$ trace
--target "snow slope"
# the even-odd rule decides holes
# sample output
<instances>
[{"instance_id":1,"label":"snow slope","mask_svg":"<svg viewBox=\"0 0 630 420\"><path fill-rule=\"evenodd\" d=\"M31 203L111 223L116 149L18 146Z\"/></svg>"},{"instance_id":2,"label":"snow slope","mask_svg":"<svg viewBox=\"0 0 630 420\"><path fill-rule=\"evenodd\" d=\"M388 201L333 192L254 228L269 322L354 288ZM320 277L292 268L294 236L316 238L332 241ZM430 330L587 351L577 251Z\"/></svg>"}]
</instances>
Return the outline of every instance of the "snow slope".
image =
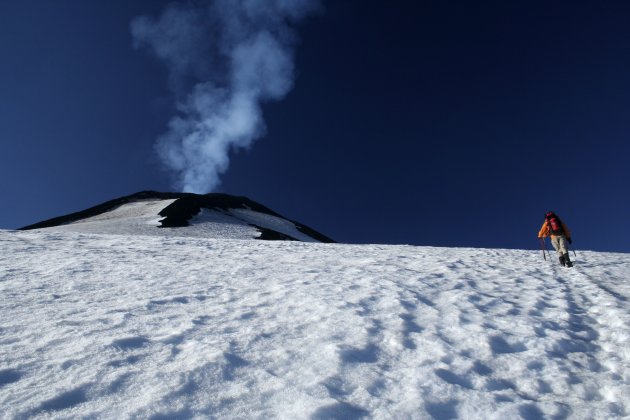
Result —
<instances>
[{"instance_id":1,"label":"snow slope","mask_svg":"<svg viewBox=\"0 0 630 420\"><path fill-rule=\"evenodd\" d=\"M88 209L34 224L21 229L24 230L42 229L56 231L102 234L111 234L240 239L295 240L307 242L335 242L324 235L302 224L285 218L271 210L245 197L214 193L204 195L188 193L164 193L152 191L143 191L138 193L108 201Z\"/></svg>"},{"instance_id":2,"label":"snow slope","mask_svg":"<svg viewBox=\"0 0 630 420\"><path fill-rule=\"evenodd\" d=\"M575 269L565 269L543 260L539 252L513 250L459 249L402 246L324 244L295 242L84 234L46 231L0 232L0 418L271 418L311 419L348 418L526 418L618 418L630 415L630 255L578 251Z\"/></svg>"},{"instance_id":3,"label":"snow slope","mask_svg":"<svg viewBox=\"0 0 630 420\"><path fill-rule=\"evenodd\" d=\"M54 231L104 234L161 236L233 239L251 239L259 237L261 233L254 225L268 227L299 240L307 242L316 242L315 239L297 230L293 224L284 219L245 209L230 209L223 211L204 209L189 221L190 226L171 228L160 228L160 221L165 218L157 214L176 200L140 200L124 204L108 212L69 223L43 229Z\"/></svg>"}]
</instances>

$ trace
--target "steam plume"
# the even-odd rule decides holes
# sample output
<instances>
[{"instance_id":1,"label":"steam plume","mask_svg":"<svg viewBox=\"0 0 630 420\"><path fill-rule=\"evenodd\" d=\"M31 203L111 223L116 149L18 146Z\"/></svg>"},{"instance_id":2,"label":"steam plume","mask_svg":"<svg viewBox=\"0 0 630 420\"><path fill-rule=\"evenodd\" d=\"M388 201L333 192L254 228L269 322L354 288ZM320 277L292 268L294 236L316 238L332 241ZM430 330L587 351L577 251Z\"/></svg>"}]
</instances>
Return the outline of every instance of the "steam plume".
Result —
<instances>
[{"instance_id":1,"label":"steam plume","mask_svg":"<svg viewBox=\"0 0 630 420\"><path fill-rule=\"evenodd\" d=\"M260 105L266 101L282 99L292 88L294 71L293 56L295 41L293 25L320 7L319 0L206 0L191 2L170 4L157 19L145 16L132 20L131 28L135 48L146 47L167 66L169 73L169 84L175 95L178 114L170 120L168 131L157 140L156 147L163 162L178 175L178 187L185 191L201 193L213 190L219 183L219 177L229 167L229 150L237 148L246 148L256 139L264 135L265 128Z\"/></svg>"}]
</instances>

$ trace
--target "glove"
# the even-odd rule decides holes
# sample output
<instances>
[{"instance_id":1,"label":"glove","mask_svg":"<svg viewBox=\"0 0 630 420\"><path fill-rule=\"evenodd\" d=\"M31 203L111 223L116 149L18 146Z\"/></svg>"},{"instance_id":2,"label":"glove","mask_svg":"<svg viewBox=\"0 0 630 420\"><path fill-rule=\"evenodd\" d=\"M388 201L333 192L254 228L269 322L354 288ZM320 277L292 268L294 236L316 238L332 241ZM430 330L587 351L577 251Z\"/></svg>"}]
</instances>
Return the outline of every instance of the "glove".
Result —
<instances>
[{"instance_id":1,"label":"glove","mask_svg":"<svg viewBox=\"0 0 630 420\"><path fill-rule=\"evenodd\" d=\"M572 244L572 239L571 238L567 238L568 243L571 244Z\"/></svg>"}]
</instances>

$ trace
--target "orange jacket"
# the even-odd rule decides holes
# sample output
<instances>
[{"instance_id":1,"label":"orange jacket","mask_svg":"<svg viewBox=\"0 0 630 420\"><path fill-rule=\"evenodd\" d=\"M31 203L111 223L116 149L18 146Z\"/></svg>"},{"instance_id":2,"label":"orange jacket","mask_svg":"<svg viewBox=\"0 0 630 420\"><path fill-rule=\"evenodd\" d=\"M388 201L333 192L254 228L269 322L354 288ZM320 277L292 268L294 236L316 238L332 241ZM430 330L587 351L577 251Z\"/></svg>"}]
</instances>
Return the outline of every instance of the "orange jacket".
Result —
<instances>
[{"instance_id":1,"label":"orange jacket","mask_svg":"<svg viewBox=\"0 0 630 420\"><path fill-rule=\"evenodd\" d=\"M545 220L538 234L538 238L546 238L547 236L556 237L561 235L556 235L550 234L550 231L547 220ZM561 220L562 227L565 233L565 235L567 239L571 238L571 233L566 225Z\"/></svg>"}]
</instances>

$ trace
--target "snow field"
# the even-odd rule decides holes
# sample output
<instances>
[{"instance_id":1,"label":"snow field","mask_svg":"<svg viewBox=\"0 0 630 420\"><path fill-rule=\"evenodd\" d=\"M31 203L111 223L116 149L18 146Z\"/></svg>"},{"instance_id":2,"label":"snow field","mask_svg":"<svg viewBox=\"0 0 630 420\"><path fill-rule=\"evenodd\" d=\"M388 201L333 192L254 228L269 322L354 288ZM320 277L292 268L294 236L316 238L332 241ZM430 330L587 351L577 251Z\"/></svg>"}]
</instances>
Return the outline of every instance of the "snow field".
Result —
<instances>
[{"instance_id":1,"label":"snow field","mask_svg":"<svg viewBox=\"0 0 630 420\"><path fill-rule=\"evenodd\" d=\"M540 253L514 250L458 249L402 246L318 244L145 236L101 235L43 231L21 232L0 231L0 418L97 416L107 418L419 418L612 418L630 415L630 284L630 255L579 251L575 269L565 269L542 260Z\"/></svg>"}]
</instances>

